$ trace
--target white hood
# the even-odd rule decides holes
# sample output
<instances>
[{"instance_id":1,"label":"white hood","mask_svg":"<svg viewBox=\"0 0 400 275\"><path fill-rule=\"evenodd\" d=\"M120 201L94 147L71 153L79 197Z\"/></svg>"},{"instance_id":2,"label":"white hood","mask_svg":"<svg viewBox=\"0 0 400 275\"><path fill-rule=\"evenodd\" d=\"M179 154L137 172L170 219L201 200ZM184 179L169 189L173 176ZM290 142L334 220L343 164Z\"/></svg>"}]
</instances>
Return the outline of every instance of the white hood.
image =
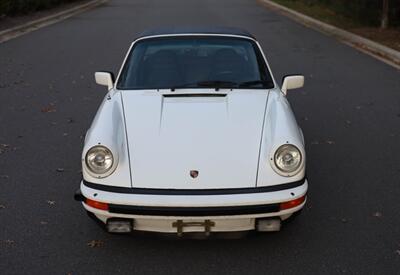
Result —
<instances>
[{"instance_id":1,"label":"white hood","mask_svg":"<svg viewBox=\"0 0 400 275\"><path fill-rule=\"evenodd\" d=\"M224 94L224 90L217 92L210 90L194 90L167 91L121 91L125 115L133 187L180 189L206 189L252 187L256 186L262 130L268 94L266 90L241 90L227 91L226 96L208 96L204 94L197 96L192 95L201 93ZM189 175L191 170L196 170L200 173L197 178L193 178Z\"/></svg>"}]
</instances>

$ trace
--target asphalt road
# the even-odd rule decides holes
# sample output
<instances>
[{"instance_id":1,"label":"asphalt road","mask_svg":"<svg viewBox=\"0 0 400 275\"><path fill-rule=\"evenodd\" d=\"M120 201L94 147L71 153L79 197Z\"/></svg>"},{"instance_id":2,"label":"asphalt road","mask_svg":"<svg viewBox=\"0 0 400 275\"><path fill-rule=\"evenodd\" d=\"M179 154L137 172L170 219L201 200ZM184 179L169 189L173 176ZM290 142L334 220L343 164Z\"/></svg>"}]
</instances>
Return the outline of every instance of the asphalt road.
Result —
<instances>
[{"instance_id":1,"label":"asphalt road","mask_svg":"<svg viewBox=\"0 0 400 275\"><path fill-rule=\"evenodd\" d=\"M400 274L400 76L399 71L332 38L307 28L267 9L254 0L170 0L114 0L105 5L67 20L20 37L0 45L0 274L129 274L334 274L338 273L361 274ZM81 206L72 197L80 182L80 157L84 135L106 91L94 83L93 73L97 70L117 70L130 43L137 33L147 28L164 25L218 25L243 27L253 33L262 44L277 79L286 74L301 73L306 76L306 88L290 92L289 99L306 136L308 157L309 201L301 216L278 233L255 235L236 240L166 240L153 235L119 236L105 234L93 221L88 219ZM100 245L91 248L88 243Z\"/></svg>"}]
</instances>

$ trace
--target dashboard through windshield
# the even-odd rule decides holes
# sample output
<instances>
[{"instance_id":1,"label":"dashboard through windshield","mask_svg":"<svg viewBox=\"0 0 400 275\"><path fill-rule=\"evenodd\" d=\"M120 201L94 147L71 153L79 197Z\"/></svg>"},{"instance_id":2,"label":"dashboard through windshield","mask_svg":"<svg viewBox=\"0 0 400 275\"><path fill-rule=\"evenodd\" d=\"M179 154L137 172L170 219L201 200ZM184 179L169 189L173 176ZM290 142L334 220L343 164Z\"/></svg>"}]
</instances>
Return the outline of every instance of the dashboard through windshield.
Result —
<instances>
[{"instance_id":1,"label":"dashboard through windshield","mask_svg":"<svg viewBox=\"0 0 400 275\"><path fill-rule=\"evenodd\" d=\"M243 38L216 36L173 36L169 37L150 38L141 40L134 45L123 68L117 84L117 89L125 90L150 89L208 88L232 88L263 89L274 88L274 83L259 49L257 45L251 40Z\"/></svg>"}]
</instances>

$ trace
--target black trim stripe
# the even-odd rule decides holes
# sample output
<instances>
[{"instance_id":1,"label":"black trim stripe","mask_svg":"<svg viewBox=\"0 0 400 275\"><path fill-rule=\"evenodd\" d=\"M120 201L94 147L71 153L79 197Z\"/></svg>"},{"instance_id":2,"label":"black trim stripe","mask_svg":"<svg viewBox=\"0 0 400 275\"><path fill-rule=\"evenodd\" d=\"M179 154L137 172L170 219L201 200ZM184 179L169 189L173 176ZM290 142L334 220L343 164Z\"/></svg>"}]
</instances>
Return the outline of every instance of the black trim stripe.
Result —
<instances>
[{"instance_id":1,"label":"black trim stripe","mask_svg":"<svg viewBox=\"0 0 400 275\"><path fill-rule=\"evenodd\" d=\"M306 178L305 177L301 180L289 183L282 184L262 187L240 188L214 189L166 189L144 188L133 188L123 187L109 186L88 182L83 179L83 184L88 187L102 191L112 192L117 193L134 194L157 195L218 195L241 194L262 193L279 191L294 188L300 186L304 184Z\"/></svg>"},{"instance_id":2,"label":"black trim stripe","mask_svg":"<svg viewBox=\"0 0 400 275\"><path fill-rule=\"evenodd\" d=\"M127 214L138 215L161 216L214 216L237 215L259 214L264 213L269 213L280 212L279 204L254 205L240 206L216 207L159 207L139 206L121 205L109 204L109 213Z\"/></svg>"},{"instance_id":3,"label":"black trim stripe","mask_svg":"<svg viewBox=\"0 0 400 275\"><path fill-rule=\"evenodd\" d=\"M204 93L197 93L187 94L183 93L181 94L164 94L163 97L166 98L185 98L198 97L202 98L207 97L225 97L228 95L226 94L222 94ZM180 89L178 88L177 88L175 89Z\"/></svg>"}]
</instances>

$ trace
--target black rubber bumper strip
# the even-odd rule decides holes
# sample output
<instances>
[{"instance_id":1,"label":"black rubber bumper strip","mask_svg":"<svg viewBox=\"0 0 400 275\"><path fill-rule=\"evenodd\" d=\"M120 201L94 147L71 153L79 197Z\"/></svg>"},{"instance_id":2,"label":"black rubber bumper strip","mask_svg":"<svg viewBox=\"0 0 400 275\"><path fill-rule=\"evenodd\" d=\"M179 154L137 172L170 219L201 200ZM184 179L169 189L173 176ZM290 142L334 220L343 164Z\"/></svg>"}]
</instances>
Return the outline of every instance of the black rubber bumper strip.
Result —
<instances>
[{"instance_id":1,"label":"black rubber bumper strip","mask_svg":"<svg viewBox=\"0 0 400 275\"><path fill-rule=\"evenodd\" d=\"M82 193L80 189L78 189L75 191L74 198L75 200L81 202L85 201L85 198Z\"/></svg>"},{"instance_id":2,"label":"black rubber bumper strip","mask_svg":"<svg viewBox=\"0 0 400 275\"><path fill-rule=\"evenodd\" d=\"M272 213L279 212L279 204L255 205L239 206L217 207L159 207L137 206L119 205L109 204L109 212L112 213L125 214L138 215L161 216L214 216L237 215L257 214Z\"/></svg>"},{"instance_id":3,"label":"black rubber bumper strip","mask_svg":"<svg viewBox=\"0 0 400 275\"><path fill-rule=\"evenodd\" d=\"M88 187L94 189L101 191L113 192L115 193L134 194L157 195L218 195L241 194L260 193L280 191L289 189L304 185L306 177L302 178L304 179L298 181L282 184L262 187L240 188L213 189L166 189L144 188L134 188L124 187L108 186L100 184L93 183L83 180L83 184Z\"/></svg>"}]
</instances>

